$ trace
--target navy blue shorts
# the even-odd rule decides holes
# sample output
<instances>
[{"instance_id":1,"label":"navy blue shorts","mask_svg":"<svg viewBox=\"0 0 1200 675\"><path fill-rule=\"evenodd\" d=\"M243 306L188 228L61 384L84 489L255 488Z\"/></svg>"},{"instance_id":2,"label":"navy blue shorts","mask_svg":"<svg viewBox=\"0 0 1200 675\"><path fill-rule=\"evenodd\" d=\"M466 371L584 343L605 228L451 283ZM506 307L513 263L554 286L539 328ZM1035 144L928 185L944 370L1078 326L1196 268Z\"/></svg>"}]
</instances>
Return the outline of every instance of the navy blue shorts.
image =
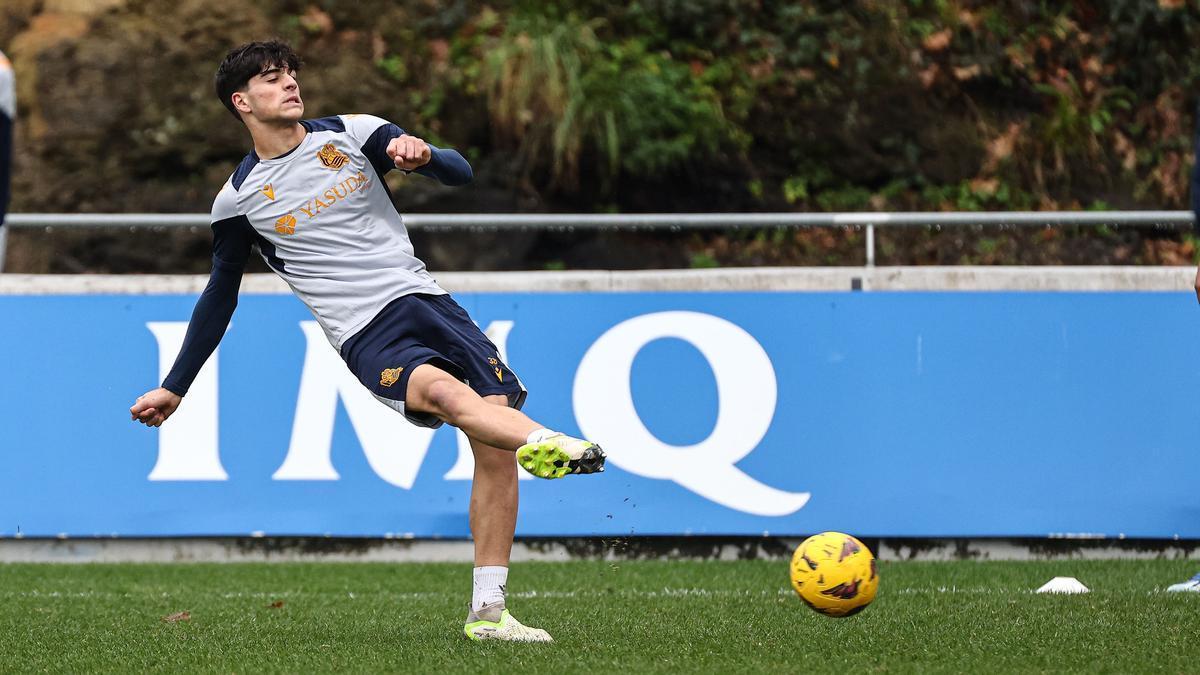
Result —
<instances>
[{"instance_id":1,"label":"navy blue shorts","mask_svg":"<svg viewBox=\"0 0 1200 675\"><path fill-rule=\"evenodd\" d=\"M364 328L344 343L341 352L343 359L362 384L382 402L403 414L413 424L433 428L441 427L442 421L430 413L405 410L404 403L409 377L414 368L426 363L439 367L465 383L482 396L502 394L507 396L509 405L520 410L527 393L517 377L501 359L498 350L461 307L448 295L410 294L393 300Z\"/></svg>"}]
</instances>

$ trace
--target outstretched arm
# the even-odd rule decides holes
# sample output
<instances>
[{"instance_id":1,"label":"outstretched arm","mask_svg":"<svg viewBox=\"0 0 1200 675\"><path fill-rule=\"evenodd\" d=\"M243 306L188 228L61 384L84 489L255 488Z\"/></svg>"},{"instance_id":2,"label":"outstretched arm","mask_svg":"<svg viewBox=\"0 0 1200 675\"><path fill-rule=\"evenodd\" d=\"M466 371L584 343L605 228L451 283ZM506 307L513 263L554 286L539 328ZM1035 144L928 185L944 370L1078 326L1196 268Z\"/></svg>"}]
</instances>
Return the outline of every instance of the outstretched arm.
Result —
<instances>
[{"instance_id":1,"label":"outstretched arm","mask_svg":"<svg viewBox=\"0 0 1200 675\"><path fill-rule=\"evenodd\" d=\"M181 349L171 370L161 386L139 397L130 409L131 419L153 427L160 426L177 408L199 371L220 342L236 307L239 287L250 247L249 225L242 216L213 223L214 237L213 268L207 285L196 304Z\"/></svg>"},{"instance_id":2,"label":"outstretched arm","mask_svg":"<svg viewBox=\"0 0 1200 675\"><path fill-rule=\"evenodd\" d=\"M390 140L387 149L387 155L399 169L411 171L436 179L446 185L453 186L465 185L473 179L473 172L468 162L455 149L443 149L430 145L418 137L405 134Z\"/></svg>"}]
</instances>

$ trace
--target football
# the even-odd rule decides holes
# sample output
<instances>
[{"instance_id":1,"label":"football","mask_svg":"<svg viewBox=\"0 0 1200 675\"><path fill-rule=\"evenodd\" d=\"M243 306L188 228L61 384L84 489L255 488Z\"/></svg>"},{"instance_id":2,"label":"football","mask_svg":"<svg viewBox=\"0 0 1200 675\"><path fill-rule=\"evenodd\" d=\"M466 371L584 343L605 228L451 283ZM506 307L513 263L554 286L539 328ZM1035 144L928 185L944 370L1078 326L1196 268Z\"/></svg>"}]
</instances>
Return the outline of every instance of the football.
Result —
<instances>
[{"instance_id":1,"label":"football","mask_svg":"<svg viewBox=\"0 0 1200 675\"><path fill-rule=\"evenodd\" d=\"M855 537L840 532L824 532L810 537L800 544L794 553L790 568L790 576L793 587L802 600L812 609L827 616L840 617L850 616L866 608L875 598L879 583L879 578L876 561L870 550Z\"/></svg>"}]
</instances>

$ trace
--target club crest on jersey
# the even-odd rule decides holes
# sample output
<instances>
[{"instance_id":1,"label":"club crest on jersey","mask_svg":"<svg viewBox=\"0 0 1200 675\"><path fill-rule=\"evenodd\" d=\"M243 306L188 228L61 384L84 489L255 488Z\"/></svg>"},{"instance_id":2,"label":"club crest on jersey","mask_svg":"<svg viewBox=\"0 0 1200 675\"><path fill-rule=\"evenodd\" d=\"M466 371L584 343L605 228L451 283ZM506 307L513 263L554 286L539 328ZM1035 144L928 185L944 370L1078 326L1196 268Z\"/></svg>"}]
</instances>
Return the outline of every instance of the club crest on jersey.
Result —
<instances>
[{"instance_id":1,"label":"club crest on jersey","mask_svg":"<svg viewBox=\"0 0 1200 675\"><path fill-rule=\"evenodd\" d=\"M349 158L331 143L326 143L317 154L317 156L323 166L330 169L339 170L347 163Z\"/></svg>"},{"instance_id":2,"label":"club crest on jersey","mask_svg":"<svg viewBox=\"0 0 1200 675\"><path fill-rule=\"evenodd\" d=\"M277 233L284 235L291 235L295 233L297 223L297 219L290 213L279 218L275 224L275 229Z\"/></svg>"},{"instance_id":3,"label":"club crest on jersey","mask_svg":"<svg viewBox=\"0 0 1200 675\"><path fill-rule=\"evenodd\" d=\"M498 381L503 382L503 372L500 366L498 359L494 358L488 358L488 362L492 367Z\"/></svg>"},{"instance_id":4,"label":"club crest on jersey","mask_svg":"<svg viewBox=\"0 0 1200 675\"><path fill-rule=\"evenodd\" d=\"M402 366L397 368L385 369L381 372L380 385L384 387L390 387L398 381L404 369Z\"/></svg>"},{"instance_id":5,"label":"club crest on jersey","mask_svg":"<svg viewBox=\"0 0 1200 675\"><path fill-rule=\"evenodd\" d=\"M266 196L269 200L274 201L275 199L275 193L272 184L267 184L260 187L260 190L264 196Z\"/></svg>"}]
</instances>

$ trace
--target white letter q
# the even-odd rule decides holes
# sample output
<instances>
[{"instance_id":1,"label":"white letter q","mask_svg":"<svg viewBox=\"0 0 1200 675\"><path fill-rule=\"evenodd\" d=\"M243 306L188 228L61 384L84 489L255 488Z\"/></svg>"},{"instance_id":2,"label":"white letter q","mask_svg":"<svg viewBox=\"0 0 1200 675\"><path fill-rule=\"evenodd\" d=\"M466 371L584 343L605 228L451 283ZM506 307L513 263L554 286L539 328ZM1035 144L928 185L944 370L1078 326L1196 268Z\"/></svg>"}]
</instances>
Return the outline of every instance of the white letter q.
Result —
<instances>
[{"instance_id":1,"label":"white letter q","mask_svg":"<svg viewBox=\"0 0 1200 675\"><path fill-rule=\"evenodd\" d=\"M614 465L647 478L668 479L718 504L754 515L781 516L793 513L805 505L810 493L789 493L758 482L733 465L755 449L771 425L776 404L777 384L771 360L758 342L747 331L719 317L696 312L676 311L648 314L624 321L603 334L583 357L576 375L573 394L576 418L585 437L601 442ZM629 380L635 356L647 343L660 338L677 338L690 343L707 359L716 380L719 405L716 425L708 438L693 446L672 446L661 441L648 430L636 412Z\"/></svg>"}]
</instances>

